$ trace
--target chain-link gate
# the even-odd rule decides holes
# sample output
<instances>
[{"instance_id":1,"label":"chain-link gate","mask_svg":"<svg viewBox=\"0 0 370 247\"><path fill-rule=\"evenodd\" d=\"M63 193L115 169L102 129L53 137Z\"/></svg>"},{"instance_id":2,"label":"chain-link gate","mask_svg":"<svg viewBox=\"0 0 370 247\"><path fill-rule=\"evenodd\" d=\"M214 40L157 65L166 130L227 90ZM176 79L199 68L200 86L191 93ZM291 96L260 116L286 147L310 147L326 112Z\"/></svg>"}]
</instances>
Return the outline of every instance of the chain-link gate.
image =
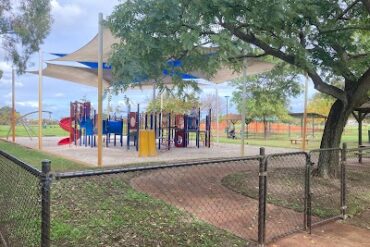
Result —
<instances>
[{"instance_id":1,"label":"chain-link gate","mask_svg":"<svg viewBox=\"0 0 370 247\"><path fill-rule=\"evenodd\" d=\"M312 226L314 226L342 218L342 209L344 207L342 199L342 182L344 178L344 173L343 171L345 163L343 163L344 156L342 154L342 148L331 148L327 149L311 150L309 154L311 164L310 185L310 201L311 205L310 215ZM323 170L319 168L323 164L331 170L331 174L321 174Z\"/></svg>"},{"instance_id":2,"label":"chain-link gate","mask_svg":"<svg viewBox=\"0 0 370 247\"><path fill-rule=\"evenodd\" d=\"M309 161L307 153L303 152L295 152L291 153L273 154L266 157L261 165L260 172L260 217L262 217L260 225L261 238L259 242L262 245L281 237L300 230L305 230L307 226L307 208L308 202L307 191L309 191L309 186L307 178L310 171Z\"/></svg>"}]
</instances>

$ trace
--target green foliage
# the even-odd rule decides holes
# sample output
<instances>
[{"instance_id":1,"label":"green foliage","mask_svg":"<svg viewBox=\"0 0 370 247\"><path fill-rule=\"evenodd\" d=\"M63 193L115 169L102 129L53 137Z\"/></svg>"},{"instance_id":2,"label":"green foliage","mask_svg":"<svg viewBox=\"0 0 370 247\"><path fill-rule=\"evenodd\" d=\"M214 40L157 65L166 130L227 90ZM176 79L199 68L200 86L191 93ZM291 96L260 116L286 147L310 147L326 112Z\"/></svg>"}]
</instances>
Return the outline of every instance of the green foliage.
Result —
<instances>
[{"instance_id":1,"label":"green foliage","mask_svg":"<svg viewBox=\"0 0 370 247\"><path fill-rule=\"evenodd\" d=\"M7 106L3 106L5 107L0 108L0 125L5 125L10 124L11 120L12 110L12 108ZM17 119L20 115L17 111L16 114Z\"/></svg>"},{"instance_id":2,"label":"green foliage","mask_svg":"<svg viewBox=\"0 0 370 247\"><path fill-rule=\"evenodd\" d=\"M171 112L181 114L189 113L193 107L199 108L200 104L199 99L193 94L191 94L184 98L171 95L168 95L163 97L163 112ZM147 111L150 112L160 112L161 110L161 97L159 96L154 100L150 101L149 106L148 104Z\"/></svg>"},{"instance_id":3,"label":"green foliage","mask_svg":"<svg viewBox=\"0 0 370 247\"><path fill-rule=\"evenodd\" d=\"M28 0L14 1L4 0L0 2L0 31L2 44L7 52L8 57L15 66L16 64L18 73L24 72L31 54L39 50L40 45L47 35L49 33L51 21L50 10L50 0Z\"/></svg>"},{"instance_id":4,"label":"green foliage","mask_svg":"<svg viewBox=\"0 0 370 247\"><path fill-rule=\"evenodd\" d=\"M333 104L335 100L331 97L323 94L321 93L317 93L312 97L313 98L309 100L307 108L309 113L310 112L317 113L326 116L328 116L330 109Z\"/></svg>"},{"instance_id":5,"label":"green foliage","mask_svg":"<svg viewBox=\"0 0 370 247\"><path fill-rule=\"evenodd\" d=\"M204 1L164 0L130 0L118 5L108 20L108 24L115 35L126 42L117 45L111 59L114 75L121 81L132 81L139 75L145 74L152 78L161 80L163 69L185 72L202 70L212 75L223 63L239 71L242 64L241 57L270 55L294 66L302 72L308 73L319 90L345 101L342 90L330 85L331 80L346 80L349 84L358 81L370 67L370 26L369 11L362 2L358 1L352 6L353 1L323 0L304 0L297 1L277 0L269 2L259 0L245 1L224 1L218 0ZM174 68L166 62L171 58L180 59L184 62L182 68ZM208 48L206 46L218 47L216 53ZM210 51L213 55L204 55Z\"/></svg>"},{"instance_id":6,"label":"green foliage","mask_svg":"<svg viewBox=\"0 0 370 247\"><path fill-rule=\"evenodd\" d=\"M278 68L276 70L259 76L248 77L246 82L242 80L232 82L236 89L233 94L232 100L237 106L239 112L241 112L243 105L242 95L244 82L247 86L247 95L246 106L247 117L253 119L259 119L265 121L268 119L273 119L277 118L283 121L288 119L288 109L289 97L297 96L301 91L297 76L289 76L284 73L282 69Z\"/></svg>"}]
</instances>

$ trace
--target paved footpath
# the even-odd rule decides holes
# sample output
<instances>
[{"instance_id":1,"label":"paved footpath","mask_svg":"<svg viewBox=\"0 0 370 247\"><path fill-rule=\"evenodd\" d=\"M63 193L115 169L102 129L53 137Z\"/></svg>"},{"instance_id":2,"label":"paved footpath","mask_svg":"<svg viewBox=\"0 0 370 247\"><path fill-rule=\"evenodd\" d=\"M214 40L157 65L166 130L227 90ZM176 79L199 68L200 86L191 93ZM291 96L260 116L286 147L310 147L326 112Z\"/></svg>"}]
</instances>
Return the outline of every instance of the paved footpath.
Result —
<instances>
[{"instance_id":1,"label":"paved footpath","mask_svg":"<svg viewBox=\"0 0 370 247\"><path fill-rule=\"evenodd\" d=\"M269 247L291 247L295 246L304 247L370 247L370 232L369 230L338 222L333 223L324 225L314 228L312 234L304 233L298 233L279 240L276 242L269 245Z\"/></svg>"}]
</instances>

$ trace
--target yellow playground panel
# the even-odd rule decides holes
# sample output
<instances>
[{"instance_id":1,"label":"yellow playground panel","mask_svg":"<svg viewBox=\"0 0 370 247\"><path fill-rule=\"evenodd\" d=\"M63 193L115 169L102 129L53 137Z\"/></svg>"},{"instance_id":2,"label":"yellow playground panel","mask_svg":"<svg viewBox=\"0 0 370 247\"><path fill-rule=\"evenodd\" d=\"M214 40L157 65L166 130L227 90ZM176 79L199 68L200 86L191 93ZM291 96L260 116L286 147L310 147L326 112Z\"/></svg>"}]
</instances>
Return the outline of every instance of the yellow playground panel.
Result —
<instances>
[{"instance_id":1,"label":"yellow playground panel","mask_svg":"<svg viewBox=\"0 0 370 247\"><path fill-rule=\"evenodd\" d=\"M157 156L156 143L155 134L154 130L140 130L139 133L139 150L138 148L139 153L139 157Z\"/></svg>"}]
</instances>

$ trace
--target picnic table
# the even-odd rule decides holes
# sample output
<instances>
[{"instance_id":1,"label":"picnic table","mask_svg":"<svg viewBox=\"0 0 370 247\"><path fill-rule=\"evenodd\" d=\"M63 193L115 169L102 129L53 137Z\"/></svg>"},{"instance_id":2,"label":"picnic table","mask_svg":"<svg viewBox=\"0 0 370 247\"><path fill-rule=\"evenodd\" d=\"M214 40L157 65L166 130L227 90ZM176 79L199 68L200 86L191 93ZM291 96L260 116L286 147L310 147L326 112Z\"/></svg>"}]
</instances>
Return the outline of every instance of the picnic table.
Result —
<instances>
[{"instance_id":1,"label":"picnic table","mask_svg":"<svg viewBox=\"0 0 370 247\"><path fill-rule=\"evenodd\" d=\"M301 138L298 138L290 139L291 144L297 144L303 142L303 138L299 137ZM309 140L307 137L305 140L306 144L308 144Z\"/></svg>"}]
</instances>

